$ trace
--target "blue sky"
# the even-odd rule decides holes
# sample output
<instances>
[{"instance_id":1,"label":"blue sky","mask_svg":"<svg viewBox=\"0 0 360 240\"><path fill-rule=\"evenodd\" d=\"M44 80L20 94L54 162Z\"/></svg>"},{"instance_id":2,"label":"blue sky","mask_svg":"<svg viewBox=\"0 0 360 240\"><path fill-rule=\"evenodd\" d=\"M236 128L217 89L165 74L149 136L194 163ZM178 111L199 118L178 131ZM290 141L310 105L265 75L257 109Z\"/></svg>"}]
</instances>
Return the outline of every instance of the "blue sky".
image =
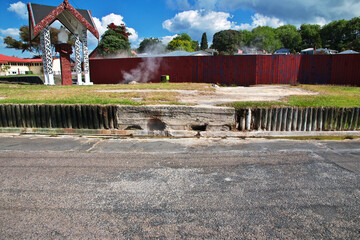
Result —
<instances>
[{"instance_id":1,"label":"blue sky","mask_svg":"<svg viewBox=\"0 0 360 240\"><path fill-rule=\"evenodd\" d=\"M132 35L130 39L133 47L137 47L144 38L155 37L162 39L165 44L172 39L177 33L186 32L195 40L200 41L203 32L207 33L208 41L212 43L212 37L215 32L227 29L251 29L258 26L266 26L276 27L286 24L292 24L299 27L302 23L318 24L323 25L333 20L348 19L360 16L360 0L246 0L123 0L119 1L97 0L69 0L70 4L77 8L91 10L100 35L106 30L106 26L112 22L116 24L125 23ZM31 57L31 54L11 49L6 49L2 39L8 35L18 39L18 29L23 25L28 25L26 1L17 1L1 0L0 7L0 54L22 57ZM33 0L32 3L56 6L60 5L62 0ZM96 48L97 40L89 34L89 50ZM61 26L54 24L55 28Z\"/></svg>"}]
</instances>

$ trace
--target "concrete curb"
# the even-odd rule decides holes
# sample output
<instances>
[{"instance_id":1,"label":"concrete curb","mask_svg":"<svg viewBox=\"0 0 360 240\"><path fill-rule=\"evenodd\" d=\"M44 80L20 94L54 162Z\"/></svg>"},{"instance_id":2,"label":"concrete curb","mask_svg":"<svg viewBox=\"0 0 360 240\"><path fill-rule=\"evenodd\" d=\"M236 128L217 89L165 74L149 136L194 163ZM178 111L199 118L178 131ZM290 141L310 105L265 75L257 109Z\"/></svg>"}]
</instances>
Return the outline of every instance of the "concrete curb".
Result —
<instances>
[{"instance_id":1,"label":"concrete curb","mask_svg":"<svg viewBox=\"0 0 360 240\"><path fill-rule=\"evenodd\" d=\"M356 137L360 137L360 131L323 131L301 132L302 131L295 132L280 132L253 131L249 132L231 131L192 131L180 130L158 131L136 130L116 130L94 129L72 129L50 128L0 128L0 134L22 134L57 135L78 135L99 136L122 137L152 137L183 138L253 138L276 137L328 137L332 136L337 137L345 137L349 136Z\"/></svg>"}]
</instances>

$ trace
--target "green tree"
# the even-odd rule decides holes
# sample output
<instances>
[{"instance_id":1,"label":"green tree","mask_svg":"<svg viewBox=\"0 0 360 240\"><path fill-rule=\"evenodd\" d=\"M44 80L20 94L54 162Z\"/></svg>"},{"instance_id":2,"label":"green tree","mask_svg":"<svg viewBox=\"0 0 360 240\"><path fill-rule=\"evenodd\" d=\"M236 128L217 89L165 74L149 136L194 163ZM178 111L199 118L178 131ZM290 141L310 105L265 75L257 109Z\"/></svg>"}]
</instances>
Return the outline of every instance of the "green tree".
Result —
<instances>
[{"instance_id":1,"label":"green tree","mask_svg":"<svg viewBox=\"0 0 360 240\"><path fill-rule=\"evenodd\" d=\"M194 51L199 51L200 50L199 43L198 41L193 41L195 40L191 41L191 46Z\"/></svg>"},{"instance_id":2,"label":"green tree","mask_svg":"<svg viewBox=\"0 0 360 240\"><path fill-rule=\"evenodd\" d=\"M176 51L180 50L183 51L194 52L197 48L198 50L198 45L199 45L197 41L192 41L191 37L186 33L181 33L171 41L168 43L167 48L170 51Z\"/></svg>"},{"instance_id":3,"label":"green tree","mask_svg":"<svg viewBox=\"0 0 360 240\"><path fill-rule=\"evenodd\" d=\"M185 40L173 39L174 40L170 41L167 47L168 50L171 51L177 51L182 50L180 51L194 52L194 49L192 47L192 43L189 41Z\"/></svg>"},{"instance_id":4,"label":"green tree","mask_svg":"<svg viewBox=\"0 0 360 240\"><path fill-rule=\"evenodd\" d=\"M242 44L242 36L241 32L234 30L224 30L214 34L213 39L213 47L221 53L219 54L234 54L237 50Z\"/></svg>"},{"instance_id":5,"label":"green tree","mask_svg":"<svg viewBox=\"0 0 360 240\"><path fill-rule=\"evenodd\" d=\"M208 44L206 32L204 32L202 36L200 48L201 50L205 50L208 49Z\"/></svg>"},{"instance_id":6,"label":"green tree","mask_svg":"<svg viewBox=\"0 0 360 240\"><path fill-rule=\"evenodd\" d=\"M346 36L346 41L344 45L345 48L350 49L357 51L360 51L360 17L355 17L348 21L346 25L346 32L345 30Z\"/></svg>"},{"instance_id":7,"label":"green tree","mask_svg":"<svg viewBox=\"0 0 360 240\"><path fill-rule=\"evenodd\" d=\"M130 44L128 37L132 34L128 32L124 24L118 26L113 23L112 23L107 26L107 30L105 32L101 37L100 44L99 42L98 49L100 54L105 56L107 55L116 54L120 54L124 53L126 54L130 54L131 46L130 48Z\"/></svg>"},{"instance_id":8,"label":"green tree","mask_svg":"<svg viewBox=\"0 0 360 240\"><path fill-rule=\"evenodd\" d=\"M322 47L322 44L320 32L321 28L319 25L303 24L300 27L300 32L302 40L302 48L312 48L316 46L318 48Z\"/></svg>"},{"instance_id":9,"label":"green tree","mask_svg":"<svg viewBox=\"0 0 360 240\"><path fill-rule=\"evenodd\" d=\"M9 65L6 65L0 64L0 74L2 72L7 73L5 72L11 68Z\"/></svg>"},{"instance_id":10,"label":"green tree","mask_svg":"<svg viewBox=\"0 0 360 240\"><path fill-rule=\"evenodd\" d=\"M166 49L166 47L158 38L154 38L150 37L151 38L145 38L140 44L138 50L139 53L144 53L146 52L153 53L157 54L164 53Z\"/></svg>"},{"instance_id":11,"label":"green tree","mask_svg":"<svg viewBox=\"0 0 360 240\"><path fill-rule=\"evenodd\" d=\"M267 26L261 26L256 28L255 27L252 31L253 37L252 43L251 41L252 46L257 48L261 50L264 50L268 52L273 52L277 49L281 48L282 44L279 38L278 39L275 33L275 29L272 28Z\"/></svg>"},{"instance_id":12,"label":"green tree","mask_svg":"<svg viewBox=\"0 0 360 240\"><path fill-rule=\"evenodd\" d=\"M243 44L246 46L250 47L252 42L254 38L254 34L250 31L246 30L242 30L241 32L242 36Z\"/></svg>"},{"instance_id":13,"label":"green tree","mask_svg":"<svg viewBox=\"0 0 360 240\"><path fill-rule=\"evenodd\" d=\"M301 49L301 45L302 41L301 36L299 32L296 28L295 26L291 25L283 25L285 26L281 26L276 29L275 32L277 36L281 42L283 46L284 47L290 49L291 52L298 51L302 50Z\"/></svg>"},{"instance_id":14,"label":"green tree","mask_svg":"<svg viewBox=\"0 0 360 240\"><path fill-rule=\"evenodd\" d=\"M322 42L323 47L334 49L340 51L345 47L347 40L347 36L346 31L347 21L345 20L341 20L337 21L333 21L326 25L322 27L321 32L320 30Z\"/></svg>"},{"instance_id":15,"label":"green tree","mask_svg":"<svg viewBox=\"0 0 360 240\"><path fill-rule=\"evenodd\" d=\"M180 40L187 41L191 42L192 40L190 36L186 33L180 33L182 34L178 34L178 36L173 39L176 40Z\"/></svg>"},{"instance_id":16,"label":"green tree","mask_svg":"<svg viewBox=\"0 0 360 240\"><path fill-rule=\"evenodd\" d=\"M41 52L40 39L39 34L34 40L30 41L30 36L29 27L27 26L21 26L19 30L19 36L20 40L17 40L9 36L5 37L4 40L5 45L6 43L6 48L11 48L19 50L22 50L22 52L36 52L39 56ZM58 37L59 29L54 28L50 27L50 33L51 43L53 51L54 52L55 45L58 41ZM69 40L70 39L72 35L68 32L69 36ZM73 41L69 41L70 44L73 44Z\"/></svg>"}]
</instances>

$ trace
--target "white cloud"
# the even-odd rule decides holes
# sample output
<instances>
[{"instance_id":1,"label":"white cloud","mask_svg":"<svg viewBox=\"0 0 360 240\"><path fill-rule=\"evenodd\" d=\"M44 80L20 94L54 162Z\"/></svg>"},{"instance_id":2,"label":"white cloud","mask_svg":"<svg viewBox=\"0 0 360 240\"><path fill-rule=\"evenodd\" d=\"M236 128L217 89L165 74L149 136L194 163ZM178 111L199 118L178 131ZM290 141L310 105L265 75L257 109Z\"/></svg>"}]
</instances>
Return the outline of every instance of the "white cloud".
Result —
<instances>
[{"instance_id":1,"label":"white cloud","mask_svg":"<svg viewBox=\"0 0 360 240\"><path fill-rule=\"evenodd\" d=\"M318 23L323 24L335 20L344 19L349 19L360 15L360 0L301 0L303 1L295 0L278 0L274 1L254 0L215 0L217 3L211 3L204 7L207 9L212 9L214 5L221 10L229 10L233 11L237 9L248 9L265 16L269 16L274 17L291 24L298 25L305 23ZM209 0L195 0L195 6L202 2L212 2Z\"/></svg>"},{"instance_id":2,"label":"white cloud","mask_svg":"<svg viewBox=\"0 0 360 240\"><path fill-rule=\"evenodd\" d=\"M184 10L197 10L201 9L226 12L233 12L239 9L246 10L250 10L261 15L279 19L284 22L298 26L299 26L303 23L312 24L320 24L322 25L334 20L347 19L360 16L360 0L303 0L278 0L274 1L254 0L174 0L167 0L168 5L173 8L183 11Z\"/></svg>"},{"instance_id":3,"label":"white cloud","mask_svg":"<svg viewBox=\"0 0 360 240\"><path fill-rule=\"evenodd\" d=\"M131 28L127 28L128 32L132 34L129 36L129 41L135 43L139 40L139 38L138 33L134 30L136 29Z\"/></svg>"},{"instance_id":4,"label":"white cloud","mask_svg":"<svg viewBox=\"0 0 360 240\"><path fill-rule=\"evenodd\" d=\"M285 22L277 18L265 16L257 13L252 16L252 23L246 23L238 24L232 20L231 22L232 17L229 13L221 12L210 11L200 10L189 10L177 14L171 19L169 19L163 22L163 28L171 32L187 32L195 40L199 40L203 32L206 32L209 37L210 37L215 33L222 30L234 29L235 30L245 29L250 30L259 26L268 26L276 28L285 24Z\"/></svg>"},{"instance_id":5,"label":"white cloud","mask_svg":"<svg viewBox=\"0 0 360 240\"><path fill-rule=\"evenodd\" d=\"M0 49L4 49L6 46L3 41L3 37L0 36Z\"/></svg>"},{"instance_id":6,"label":"white cloud","mask_svg":"<svg viewBox=\"0 0 360 240\"><path fill-rule=\"evenodd\" d=\"M257 13L250 18L252 18L252 22L251 24L245 23L239 25L241 26L238 26L238 29L242 29L250 30L257 27L262 26L269 26L275 28L279 27L280 26L285 25L285 22L282 21L277 18L273 17L264 16L260 14Z\"/></svg>"},{"instance_id":7,"label":"white cloud","mask_svg":"<svg viewBox=\"0 0 360 240\"><path fill-rule=\"evenodd\" d=\"M107 30L107 26L112 23L116 24L114 25L118 25L125 24L124 20L123 22L123 16L116 14L112 13L110 14L105 16L101 18L101 21L99 18L93 17L94 22L100 35L100 36ZM138 34L135 30L135 29L127 27L128 33L129 31L132 35L128 39L132 42L136 42L138 39Z\"/></svg>"},{"instance_id":8,"label":"white cloud","mask_svg":"<svg viewBox=\"0 0 360 240\"><path fill-rule=\"evenodd\" d=\"M169 19L163 22L163 28L164 28L171 32L179 32L186 31L191 35L199 38L204 31L211 35L218 31L226 29L233 29L237 28L236 23L232 21L230 21L231 17L229 13L200 10L189 10L177 14L171 19Z\"/></svg>"},{"instance_id":9,"label":"white cloud","mask_svg":"<svg viewBox=\"0 0 360 240\"><path fill-rule=\"evenodd\" d=\"M27 19L28 17L28 11L25 3L24 3L20 1L12 4L11 3L9 8L6 9L9 11L14 12L20 17L24 19Z\"/></svg>"},{"instance_id":10,"label":"white cloud","mask_svg":"<svg viewBox=\"0 0 360 240\"><path fill-rule=\"evenodd\" d=\"M160 38L161 42L166 45L174 38L179 35L177 34L176 34L172 36L165 36Z\"/></svg>"},{"instance_id":11,"label":"white cloud","mask_svg":"<svg viewBox=\"0 0 360 240\"><path fill-rule=\"evenodd\" d=\"M310 24L317 24L321 26L322 26L330 22L331 21L327 21L325 18L321 17L315 17Z\"/></svg>"},{"instance_id":12,"label":"white cloud","mask_svg":"<svg viewBox=\"0 0 360 240\"><path fill-rule=\"evenodd\" d=\"M15 28L9 28L7 29L0 29L1 36L2 35L4 36L19 37L19 29Z\"/></svg>"}]
</instances>

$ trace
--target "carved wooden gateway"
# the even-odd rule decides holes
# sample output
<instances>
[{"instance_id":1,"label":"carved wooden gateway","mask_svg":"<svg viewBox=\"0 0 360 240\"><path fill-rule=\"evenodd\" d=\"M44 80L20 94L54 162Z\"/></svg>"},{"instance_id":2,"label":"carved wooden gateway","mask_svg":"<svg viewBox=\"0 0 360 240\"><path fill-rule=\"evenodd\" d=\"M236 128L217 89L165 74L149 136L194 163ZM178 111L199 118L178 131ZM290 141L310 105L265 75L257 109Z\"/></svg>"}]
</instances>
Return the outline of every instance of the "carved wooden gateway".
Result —
<instances>
[{"instance_id":1,"label":"carved wooden gateway","mask_svg":"<svg viewBox=\"0 0 360 240\"><path fill-rule=\"evenodd\" d=\"M99 40L99 35L89 10L76 9L69 4L68 0L65 0L57 7L28 3L30 36L33 41L40 33L40 39L43 63L44 69L45 85L55 85L54 79L52 62L51 47L50 30L49 26L56 20L60 21L74 36L75 40L75 56L76 62L77 84L80 85L91 85L89 70L89 55L87 43L87 29ZM69 76L69 73L64 73L63 71L71 71L70 64L66 62L70 58L66 55L71 53L67 44L62 43L55 47L63 56L61 58L62 72L62 76ZM80 43L82 43L82 48L85 82L82 81L81 60L81 54ZM63 79L63 84L69 81Z\"/></svg>"}]
</instances>

